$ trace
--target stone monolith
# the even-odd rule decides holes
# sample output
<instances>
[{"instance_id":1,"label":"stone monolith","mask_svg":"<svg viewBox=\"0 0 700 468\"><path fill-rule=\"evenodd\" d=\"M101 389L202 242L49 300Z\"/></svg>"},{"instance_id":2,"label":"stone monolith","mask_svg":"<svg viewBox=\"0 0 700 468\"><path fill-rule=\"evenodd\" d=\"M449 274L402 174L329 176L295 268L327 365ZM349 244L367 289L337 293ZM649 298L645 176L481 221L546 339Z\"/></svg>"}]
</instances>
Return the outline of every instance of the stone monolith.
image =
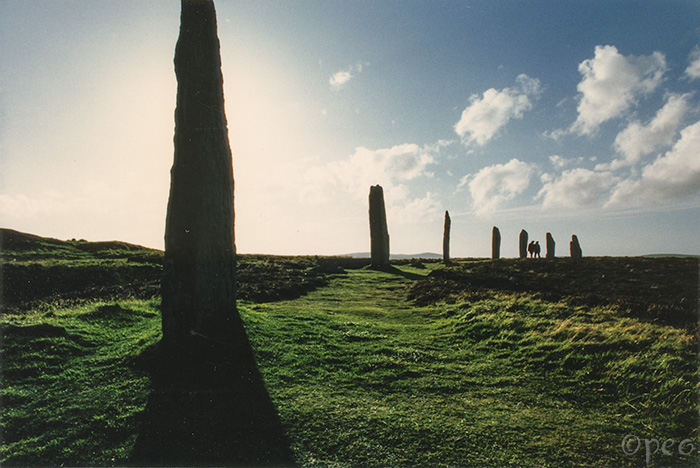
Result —
<instances>
[{"instance_id":1,"label":"stone monolith","mask_svg":"<svg viewBox=\"0 0 700 468\"><path fill-rule=\"evenodd\" d=\"M578 239L576 235L572 235L572 239L570 243L570 254L572 258L582 258L582 250Z\"/></svg>"},{"instance_id":2,"label":"stone monolith","mask_svg":"<svg viewBox=\"0 0 700 468\"><path fill-rule=\"evenodd\" d=\"M492 232L492 259L500 259L500 251L501 237L500 232L498 228L494 226Z\"/></svg>"},{"instance_id":3,"label":"stone monolith","mask_svg":"<svg viewBox=\"0 0 700 468\"><path fill-rule=\"evenodd\" d=\"M387 269L390 265L389 235L387 226L385 205L383 193L383 189L380 185L370 186L369 201L369 215L370 229L371 251L371 267L378 269Z\"/></svg>"},{"instance_id":4,"label":"stone monolith","mask_svg":"<svg viewBox=\"0 0 700 468\"><path fill-rule=\"evenodd\" d=\"M175 114L174 159L166 218L164 268L162 283L162 321L163 343L178 347L201 343L232 344L246 337L236 309L235 273L236 257L234 238L234 185L231 153L225 112L219 43L213 2L204 0L183 0L179 38L176 45L174 62L177 81L177 100Z\"/></svg>"},{"instance_id":5,"label":"stone monolith","mask_svg":"<svg viewBox=\"0 0 700 468\"><path fill-rule=\"evenodd\" d=\"M546 235L546 258L554 258L555 256L555 242L551 234L552 233L547 232Z\"/></svg>"},{"instance_id":6,"label":"stone monolith","mask_svg":"<svg viewBox=\"0 0 700 468\"><path fill-rule=\"evenodd\" d=\"M450 256L450 241L451 219L448 211L445 211L444 223L443 244L443 259L445 264L447 265L451 263Z\"/></svg>"},{"instance_id":7,"label":"stone monolith","mask_svg":"<svg viewBox=\"0 0 700 468\"><path fill-rule=\"evenodd\" d=\"M520 231L519 240L519 255L520 259L527 258L528 252L528 233L524 229Z\"/></svg>"}]
</instances>

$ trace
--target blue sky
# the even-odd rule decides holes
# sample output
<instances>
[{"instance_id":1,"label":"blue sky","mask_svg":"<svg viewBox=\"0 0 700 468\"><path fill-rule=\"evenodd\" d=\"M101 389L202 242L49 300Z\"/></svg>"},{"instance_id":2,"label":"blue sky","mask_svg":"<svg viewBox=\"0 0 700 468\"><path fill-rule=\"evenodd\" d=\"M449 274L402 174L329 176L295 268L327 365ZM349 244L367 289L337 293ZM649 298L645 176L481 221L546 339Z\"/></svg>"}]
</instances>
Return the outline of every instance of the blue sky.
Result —
<instances>
[{"instance_id":1,"label":"blue sky","mask_svg":"<svg viewBox=\"0 0 700 468\"><path fill-rule=\"evenodd\" d=\"M492 225L501 228L503 256L517 256L517 236L523 228L542 243L547 232L554 234L558 255L567 255L571 234L578 235L585 255L700 254L697 234L700 218L700 5L696 2L564 1L376 1L218 1L217 7L227 109L236 183L236 233L239 252L286 254L338 254L369 250L367 200L370 185L384 185L392 253L440 252L444 210L452 216L452 251L454 256L489 256ZM172 149L176 85L172 60L179 27L179 1L138 1L0 0L0 226L61 238L115 239L162 248Z\"/></svg>"}]
</instances>

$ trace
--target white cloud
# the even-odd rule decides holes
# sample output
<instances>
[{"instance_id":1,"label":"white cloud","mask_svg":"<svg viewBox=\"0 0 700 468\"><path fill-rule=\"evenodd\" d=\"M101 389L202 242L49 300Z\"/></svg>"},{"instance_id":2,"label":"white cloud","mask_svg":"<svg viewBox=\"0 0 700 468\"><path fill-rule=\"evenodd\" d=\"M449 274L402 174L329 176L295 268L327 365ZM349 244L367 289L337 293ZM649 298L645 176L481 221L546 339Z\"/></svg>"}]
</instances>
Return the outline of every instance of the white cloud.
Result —
<instances>
[{"instance_id":1,"label":"white cloud","mask_svg":"<svg viewBox=\"0 0 700 468\"><path fill-rule=\"evenodd\" d=\"M683 118L688 110L688 94L684 95L671 95L666 103L649 123L645 125L637 121L630 123L616 138L614 145L616 149L625 159L613 161L611 168L615 169L625 165L630 165L639 161L641 157L673 143Z\"/></svg>"},{"instance_id":2,"label":"white cloud","mask_svg":"<svg viewBox=\"0 0 700 468\"><path fill-rule=\"evenodd\" d=\"M379 184L383 187L387 213L391 223L412 223L441 210L439 200L433 192L416 192L414 182L421 177L432 177L429 167L434 163L434 148L421 146L414 144L402 144L387 148L373 150L360 146L347 159L329 164L326 171L324 183L333 186L336 191L336 196L344 198L355 205L366 206L370 186ZM337 192L340 187L341 193Z\"/></svg>"},{"instance_id":3,"label":"white cloud","mask_svg":"<svg viewBox=\"0 0 700 468\"><path fill-rule=\"evenodd\" d=\"M329 78L329 83L333 89L337 90L343 87L353 76L350 71L344 70L346 71L341 71L337 72Z\"/></svg>"},{"instance_id":4,"label":"white cloud","mask_svg":"<svg viewBox=\"0 0 700 468\"><path fill-rule=\"evenodd\" d=\"M484 214L495 211L501 203L510 200L527 189L533 172L532 166L515 158L505 164L498 164L486 167L474 175L468 175L461 179L460 186L468 185L473 202L473 207L478 214Z\"/></svg>"},{"instance_id":5,"label":"white cloud","mask_svg":"<svg viewBox=\"0 0 700 468\"><path fill-rule=\"evenodd\" d=\"M682 130L680 138L668 152L660 156L652 163L643 168L640 178L625 180L616 187L608 205L612 206L619 205L642 204L685 199L697 195L700 191L700 121Z\"/></svg>"},{"instance_id":6,"label":"white cloud","mask_svg":"<svg viewBox=\"0 0 700 468\"><path fill-rule=\"evenodd\" d=\"M470 104L464 110L459 121L454 128L455 132L459 135L465 144L475 143L479 145L483 145L492 138L504 126L513 118L522 118L524 112L530 110L532 106L531 99L538 96L540 88L539 80L531 78L523 74L516 77L516 86L512 88L505 88L501 91L492 88L483 93L481 97L475 94L470 97Z\"/></svg>"},{"instance_id":7,"label":"white cloud","mask_svg":"<svg viewBox=\"0 0 700 468\"><path fill-rule=\"evenodd\" d=\"M430 176L427 167L435 161L429 151L415 144L402 144L389 148L373 150L363 147L356 148L355 152L345 160L329 164L329 168L334 178L351 193L355 196L362 199L366 198L370 185L381 184L385 189L385 194L394 189L394 196L404 191L401 184L421 176Z\"/></svg>"},{"instance_id":8,"label":"white cloud","mask_svg":"<svg viewBox=\"0 0 700 468\"><path fill-rule=\"evenodd\" d=\"M582 156L576 159L566 158L559 155L550 155L549 158L551 164L557 169L561 169L568 165L575 164L580 164L583 160Z\"/></svg>"},{"instance_id":9,"label":"white cloud","mask_svg":"<svg viewBox=\"0 0 700 468\"><path fill-rule=\"evenodd\" d=\"M567 160L558 155L552 155L549 157L551 164L557 168L561 168L565 166L567 162Z\"/></svg>"},{"instance_id":10,"label":"white cloud","mask_svg":"<svg viewBox=\"0 0 700 468\"><path fill-rule=\"evenodd\" d=\"M610 189L620 180L609 172L597 172L582 168L576 168L565 171L556 179L548 175L542 177L544 185L537 195L537 199L543 198L543 204L544 208L559 207L580 207L600 204L607 198Z\"/></svg>"},{"instance_id":11,"label":"white cloud","mask_svg":"<svg viewBox=\"0 0 700 468\"><path fill-rule=\"evenodd\" d=\"M696 47L691 53L690 58L690 65L686 68L685 74L691 79L695 79L700 78L700 47Z\"/></svg>"},{"instance_id":12,"label":"white cloud","mask_svg":"<svg viewBox=\"0 0 700 468\"><path fill-rule=\"evenodd\" d=\"M390 203L388 216L393 215L393 221L399 223L406 224L410 224L422 219L432 214L438 213L442 210L438 197L432 192L427 192L424 197L411 199L400 203Z\"/></svg>"},{"instance_id":13,"label":"white cloud","mask_svg":"<svg viewBox=\"0 0 700 468\"><path fill-rule=\"evenodd\" d=\"M615 46L596 46L594 58L583 61L578 67L583 79L577 86L580 96L578 107L578 117L570 131L583 135L593 134L602 123L621 115L632 106L640 95L648 94L658 87L666 70L666 62L663 54L656 52L648 56L622 56Z\"/></svg>"},{"instance_id":14,"label":"white cloud","mask_svg":"<svg viewBox=\"0 0 700 468\"><path fill-rule=\"evenodd\" d=\"M342 70L337 72L330 77L329 82L332 89L337 91L344 87L355 75L352 73L362 73L364 66L369 64L358 63L357 65L349 67L348 69Z\"/></svg>"}]
</instances>

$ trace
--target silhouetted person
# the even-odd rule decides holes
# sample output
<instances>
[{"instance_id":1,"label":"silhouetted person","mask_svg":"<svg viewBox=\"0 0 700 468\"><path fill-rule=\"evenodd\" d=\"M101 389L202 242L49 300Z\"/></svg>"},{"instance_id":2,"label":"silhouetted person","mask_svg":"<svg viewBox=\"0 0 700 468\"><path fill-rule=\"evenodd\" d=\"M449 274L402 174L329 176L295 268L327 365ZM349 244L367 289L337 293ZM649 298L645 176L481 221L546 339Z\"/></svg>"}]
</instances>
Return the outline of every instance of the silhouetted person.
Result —
<instances>
[{"instance_id":1,"label":"silhouetted person","mask_svg":"<svg viewBox=\"0 0 700 468\"><path fill-rule=\"evenodd\" d=\"M528 245L527 249L529 253L531 258L533 258L534 257L536 252L539 257L539 244L534 241L531 241Z\"/></svg>"},{"instance_id":2,"label":"silhouetted person","mask_svg":"<svg viewBox=\"0 0 700 468\"><path fill-rule=\"evenodd\" d=\"M541 253L541 248L539 244L539 241L531 241L528 246L528 252L530 253L530 257L532 258L534 257L541 258L540 251Z\"/></svg>"}]
</instances>

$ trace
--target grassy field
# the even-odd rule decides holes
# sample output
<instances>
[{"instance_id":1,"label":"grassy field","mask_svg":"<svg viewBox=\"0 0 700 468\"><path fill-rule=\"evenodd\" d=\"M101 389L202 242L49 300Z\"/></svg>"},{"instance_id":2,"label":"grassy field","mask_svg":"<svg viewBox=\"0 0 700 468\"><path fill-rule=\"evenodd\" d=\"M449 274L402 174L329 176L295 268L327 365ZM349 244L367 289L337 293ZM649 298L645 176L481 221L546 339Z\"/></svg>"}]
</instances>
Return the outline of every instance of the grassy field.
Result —
<instances>
[{"instance_id":1,"label":"grassy field","mask_svg":"<svg viewBox=\"0 0 700 468\"><path fill-rule=\"evenodd\" d=\"M393 272L376 272L347 259L242 257L240 309L262 373L298 464L305 467L408 466L647 466L645 441L676 441L650 455L651 466L697 466L699 460L698 259L599 258L539 260L464 260L449 269L437 263L399 264ZM127 244L55 243L27 238L18 246L5 246L3 255L5 298L8 284L43 274L43 290L8 297L2 316L2 466L128 465L142 426L142 416L152 389L151 377L138 362L160 339L159 300L157 294L159 252L143 250ZM629 433L639 438L640 447L632 456L623 453L622 441Z\"/></svg>"}]
</instances>

